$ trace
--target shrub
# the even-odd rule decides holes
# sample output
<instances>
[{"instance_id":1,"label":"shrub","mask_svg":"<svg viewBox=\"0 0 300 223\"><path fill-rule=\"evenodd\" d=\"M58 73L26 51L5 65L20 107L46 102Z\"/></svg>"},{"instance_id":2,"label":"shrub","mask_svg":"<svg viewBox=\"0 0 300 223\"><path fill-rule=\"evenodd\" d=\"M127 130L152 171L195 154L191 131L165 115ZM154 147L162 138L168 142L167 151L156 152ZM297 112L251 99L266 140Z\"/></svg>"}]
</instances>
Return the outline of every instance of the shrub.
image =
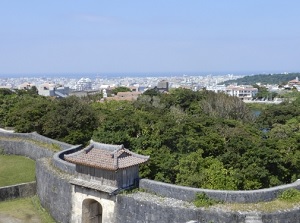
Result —
<instances>
[{"instance_id":1,"label":"shrub","mask_svg":"<svg viewBox=\"0 0 300 223\"><path fill-rule=\"evenodd\" d=\"M203 192L201 193L197 193L194 202L193 202L196 207L207 207L218 203L217 201L210 198Z\"/></svg>"},{"instance_id":2,"label":"shrub","mask_svg":"<svg viewBox=\"0 0 300 223\"><path fill-rule=\"evenodd\" d=\"M279 200L281 200L291 202L299 202L300 200L300 191L294 188L290 188L292 189L288 189L282 192L279 196Z\"/></svg>"}]
</instances>

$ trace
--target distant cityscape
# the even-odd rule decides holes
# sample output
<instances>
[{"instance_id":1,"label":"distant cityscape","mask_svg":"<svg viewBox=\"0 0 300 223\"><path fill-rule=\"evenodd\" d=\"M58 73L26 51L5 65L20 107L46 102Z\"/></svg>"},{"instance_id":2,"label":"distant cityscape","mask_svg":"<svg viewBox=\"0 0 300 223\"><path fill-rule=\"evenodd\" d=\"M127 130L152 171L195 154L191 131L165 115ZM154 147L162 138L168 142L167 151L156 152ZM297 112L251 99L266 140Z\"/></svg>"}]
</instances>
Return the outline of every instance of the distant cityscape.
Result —
<instances>
[{"instance_id":1,"label":"distant cityscape","mask_svg":"<svg viewBox=\"0 0 300 223\"><path fill-rule=\"evenodd\" d=\"M232 96L235 96L247 102L251 101L256 98L259 89L249 85L237 85L236 83L228 86L222 83L226 81L235 80L244 77L244 75L236 75L232 74L220 75L191 75L181 74L183 75L151 76L143 76L105 77L95 76L94 78L84 77L77 78L73 77L14 77L0 78L0 88L26 90L35 87L39 95L55 97L66 97L72 95L78 96L80 97L92 94L102 93L102 100L136 100L140 94L149 89L156 88L162 92L167 92L173 88L183 88L190 89L194 91L200 90L204 88L217 93L222 92ZM289 80L288 84L279 88L279 85L262 85L270 92L278 92L294 88L300 91L300 82L297 76L297 78L293 80ZM129 88L131 92L118 92L116 95L112 94L112 90L118 87L125 87ZM261 98L258 100L270 101L270 96L269 98ZM276 99L276 103L280 103L282 101ZM259 82L256 86L261 86ZM271 101L275 101L272 96Z\"/></svg>"},{"instance_id":2,"label":"distant cityscape","mask_svg":"<svg viewBox=\"0 0 300 223\"><path fill-rule=\"evenodd\" d=\"M37 87L46 84L52 84L52 85L68 87L71 91L74 90L80 91L85 90L93 90L95 91L103 89L107 87L115 87L122 86L131 87L131 86L139 88L141 90L156 87L159 81L165 80L169 82L169 88L175 88L182 87L189 88L195 90L216 85L227 80L233 80L242 77L242 75L235 75L231 74L221 75L204 75L194 76L182 74L183 75L169 76L164 76L134 77L100 77L90 78L83 75L79 78L65 77L28 77L0 78L0 88L19 89L23 89L27 86L35 86Z\"/></svg>"}]
</instances>

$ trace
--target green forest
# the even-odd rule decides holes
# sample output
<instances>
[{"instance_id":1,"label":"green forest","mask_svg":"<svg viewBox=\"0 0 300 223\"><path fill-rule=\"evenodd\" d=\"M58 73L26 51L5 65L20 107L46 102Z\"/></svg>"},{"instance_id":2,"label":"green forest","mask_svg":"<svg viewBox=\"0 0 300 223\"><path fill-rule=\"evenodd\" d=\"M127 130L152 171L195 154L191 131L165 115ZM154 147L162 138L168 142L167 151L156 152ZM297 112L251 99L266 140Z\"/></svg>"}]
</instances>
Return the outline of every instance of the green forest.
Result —
<instances>
[{"instance_id":1,"label":"green forest","mask_svg":"<svg viewBox=\"0 0 300 223\"><path fill-rule=\"evenodd\" d=\"M236 83L239 85L253 85L258 83L265 84L271 84L284 85L288 83L288 81L294 80L294 79L298 77L300 78L300 73L289 73L285 74L261 74L249 76L242 77L235 80L229 80L222 83L223 84L229 85L230 84Z\"/></svg>"},{"instance_id":2,"label":"green forest","mask_svg":"<svg viewBox=\"0 0 300 223\"><path fill-rule=\"evenodd\" d=\"M72 96L61 99L40 96L34 91L28 91L0 89L0 127L12 127L18 132L31 132L35 131L45 136L72 144L88 144L90 139L104 143L123 144L127 148L138 153L150 156L150 161L141 167L140 176L174 184L213 189L244 190L266 188L292 182L300 177L300 96L296 94L296 99L277 105L257 107L250 107L237 98L204 90L195 92L187 89L173 89L167 94L162 94L154 89L147 91L134 102L118 101L96 102L101 98L101 94L80 98Z\"/></svg>"}]
</instances>

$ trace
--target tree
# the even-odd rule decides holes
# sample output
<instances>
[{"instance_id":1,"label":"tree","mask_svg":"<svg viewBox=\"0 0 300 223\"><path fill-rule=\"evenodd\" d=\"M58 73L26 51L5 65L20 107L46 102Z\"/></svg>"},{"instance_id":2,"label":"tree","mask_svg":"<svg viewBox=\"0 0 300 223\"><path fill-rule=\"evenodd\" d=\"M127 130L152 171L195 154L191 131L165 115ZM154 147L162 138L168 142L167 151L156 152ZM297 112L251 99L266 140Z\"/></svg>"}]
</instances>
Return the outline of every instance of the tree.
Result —
<instances>
[{"instance_id":1,"label":"tree","mask_svg":"<svg viewBox=\"0 0 300 223\"><path fill-rule=\"evenodd\" d=\"M225 119L230 119L239 120L245 122L250 122L254 120L254 117L250 110L247 106L243 101L236 97L230 96L223 93L218 93L218 94L211 91L204 91L205 99L201 101L201 105L203 112L205 112L207 115L218 118L217 117Z\"/></svg>"},{"instance_id":2,"label":"tree","mask_svg":"<svg viewBox=\"0 0 300 223\"><path fill-rule=\"evenodd\" d=\"M254 85L252 86L258 89L258 93L252 98L257 99L273 100L278 94L279 93L274 92L270 92L266 87L257 85Z\"/></svg>"},{"instance_id":3,"label":"tree","mask_svg":"<svg viewBox=\"0 0 300 223\"><path fill-rule=\"evenodd\" d=\"M12 90L1 88L0 91L0 126L2 127L6 127L7 125L7 119L11 109L17 101L16 98L16 94L11 91Z\"/></svg>"},{"instance_id":4,"label":"tree","mask_svg":"<svg viewBox=\"0 0 300 223\"><path fill-rule=\"evenodd\" d=\"M96 114L90 105L82 101L78 98L74 96L73 96L57 100L52 104L51 109L44 117L43 121L44 121L43 125L42 134L48 137L64 141L68 143L75 144L84 144L91 139L93 132L98 126L98 120Z\"/></svg>"},{"instance_id":5,"label":"tree","mask_svg":"<svg viewBox=\"0 0 300 223\"><path fill-rule=\"evenodd\" d=\"M220 161L212 157L203 158L203 152L200 148L198 151L190 153L190 154L181 158L177 167L179 171L176 178L176 183L183 185L196 187L200 188L217 189L223 189L232 190L237 189L237 181L235 177L235 172L232 168L226 169Z\"/></svg>"},{"instance_id":6,"label":"tree","mask_svg":"<svg viewBox=\"0 0 300 223\"><path fill-rule=\"evenodd\" d=\"M33 132L35 131L41 134L42 130L43 122L42 120L45 114L49 111L50 107L50 101L44 97L38 96L33 97L27 94L17 96L18 99L12 107L10 107L9 112L7 116L5 125L9 126L13 126L15 131L20 132Z\"/></svg>"},{"instance_id":7,"label":"tree","mask_svg":"<svg viewBox=\"0 0 300 223\"><path fill-rule=\"evenodd\" d=\"M156 87L149 89L144 92L143 95L147 95L153 97L153 96L157 96L161 95L161 94L158 89L159 88Z\"/></svg>"},{"instance_id":8,"label":"tree","mask_svg":"<svg viewBox=\"0 0 300 223\"><path fill-rule=\"evenodd\" d=\"M119 87L117 87L112 90L111 93L117 95L118 92L131 92L131 89L127 87L121 86Z\"/></svg>"}]
</instances>

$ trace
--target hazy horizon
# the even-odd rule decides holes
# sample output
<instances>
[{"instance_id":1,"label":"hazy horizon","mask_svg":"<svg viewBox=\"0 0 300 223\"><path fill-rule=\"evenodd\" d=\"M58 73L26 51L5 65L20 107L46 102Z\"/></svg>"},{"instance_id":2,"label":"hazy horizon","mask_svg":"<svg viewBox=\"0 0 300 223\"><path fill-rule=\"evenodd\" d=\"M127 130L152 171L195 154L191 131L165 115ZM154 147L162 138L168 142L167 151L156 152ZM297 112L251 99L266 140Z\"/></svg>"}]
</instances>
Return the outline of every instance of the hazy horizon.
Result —
<instances>
[{"instance_id":1,"label":"hazy horizon","mask_svg":"<svg viewBox=\"0 0 300 223\"><path fill-rule=\"evenodd\" d=\"M287 71L277 72L276 71L270 72L246 72L240 71L242 72L117 72L97 73L79 72L77 73L71 72L51 73L35 73L13 74L0 74L0 78L55 78L59 77L66 78L80 78L84 77L93 78L116 78L121 77L119 78L130 77L162 77L181 76L185 75L190 76L204 76L208 75L217 76L222 76L230 74L237 76L248 76L262 74L283 74ZM288 73L298 73L297 71L287 72Z\"/></svg>"}]
</instances>

